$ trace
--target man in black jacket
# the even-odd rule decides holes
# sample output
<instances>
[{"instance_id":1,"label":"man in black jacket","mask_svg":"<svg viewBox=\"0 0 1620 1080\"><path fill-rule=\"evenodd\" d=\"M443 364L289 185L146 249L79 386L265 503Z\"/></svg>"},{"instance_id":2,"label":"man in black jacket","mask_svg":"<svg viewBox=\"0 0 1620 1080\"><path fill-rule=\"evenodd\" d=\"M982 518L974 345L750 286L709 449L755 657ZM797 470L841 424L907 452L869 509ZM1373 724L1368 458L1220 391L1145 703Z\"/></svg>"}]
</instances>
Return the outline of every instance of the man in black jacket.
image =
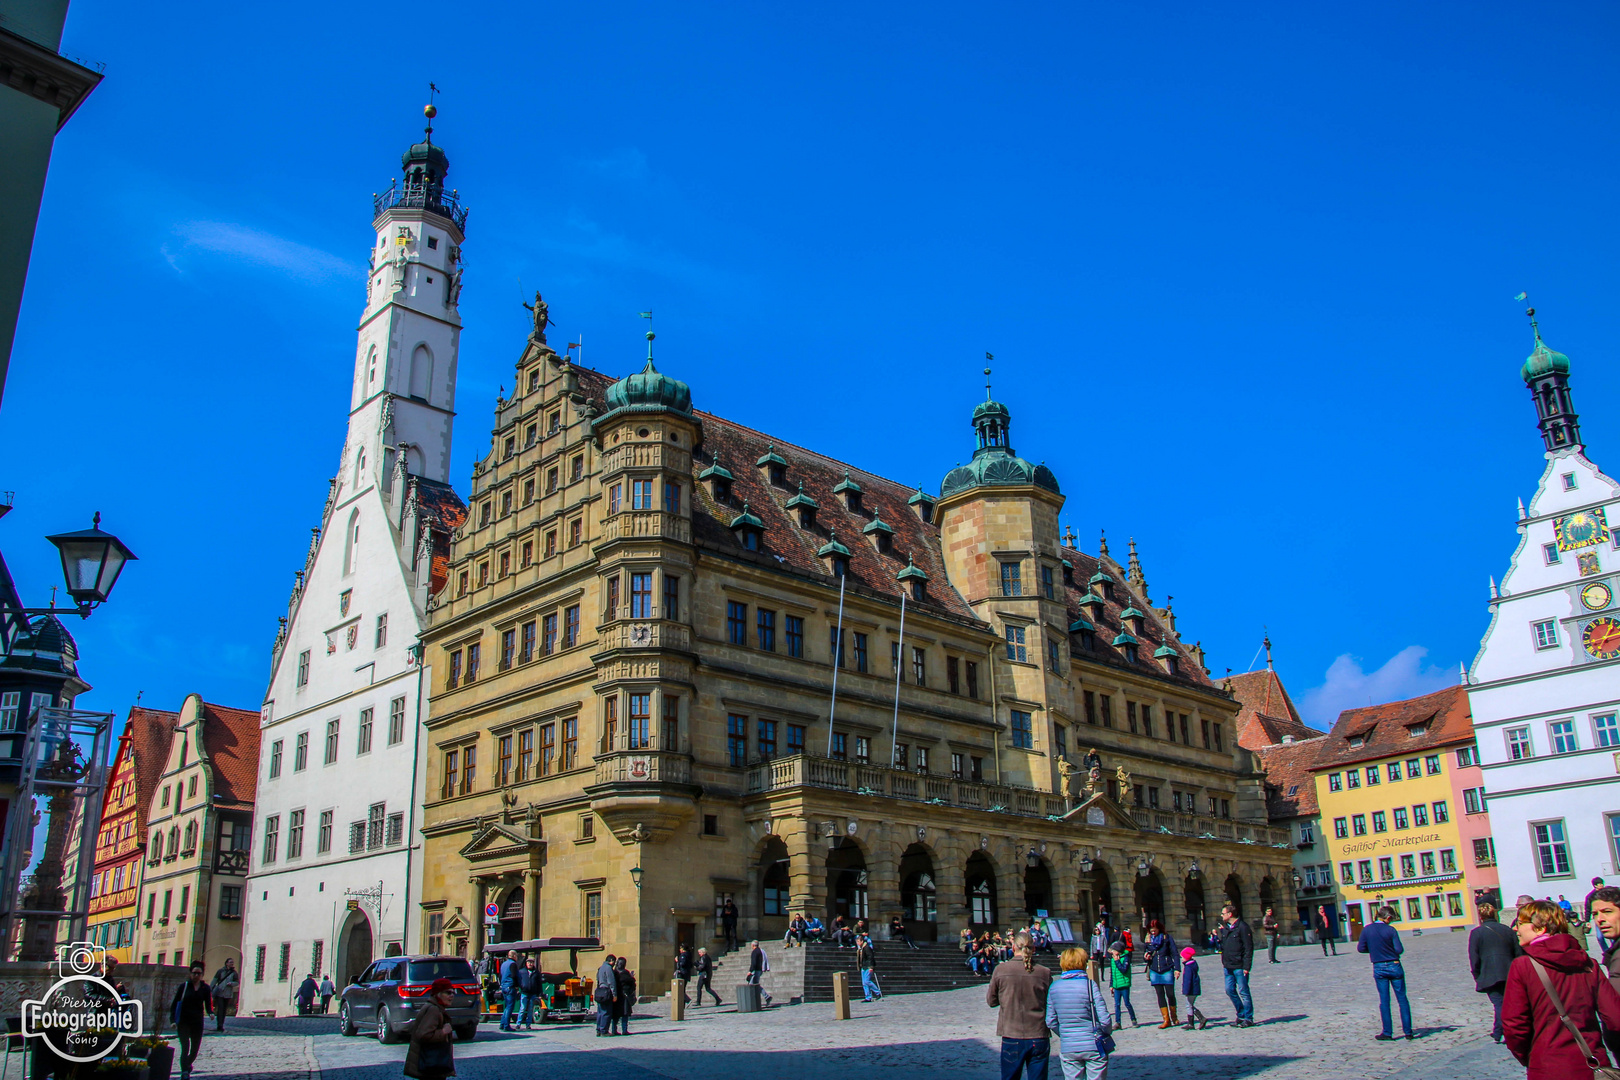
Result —
<instances>
[{"instance_id":1,"label":"man in black jacket","mask_svg":"<svg viewBox=\"0 0 1620 1080\"><path fill-rule=\"evenodd\" d=\"M725 941L728 949L735 949L738 943L737 938L737 931L740 912L732 898L728 896L721 910L721 920Z\"/></svg>"},{"instance_id":2,"label":"man in black jacket","mask_svg":"<svg viewBox=\"0 0 1620 1080\"><path fill-rule=\"evenodd\" d=\"M750 941L750 953L749 970L746 981L759 986L764 1006L768 1007L772 1001L772 997L765 989L762 984L762 976L767 967L765 956L757 941Z\"/></svg>"},{"instance_id":3,"label":"man in black jacket","mask_svg":"<svg viewBox=\"0 0 1620 1080\"><path fill-rule=\"evenodd\" d=\"M1470 972L1476 983L1476 991L1487 995L1493 1006L1495 1016L1491 1034L1494 1041L1502 1042L1501 1013L1507 975L1512 960L1522 953L1515 931L1497 921L1495 904L1483 902L1478 905L1480 924L1471 931L1468 943Z\"/></svg>"},{"instance_id":4,"label":"man in black jacket","mask_svg":"<svg viewBox=\"0 0 1620 1080\"><path fill-rule=\"evenodd\" d=\"M1225 979L1225 991L1234 1005L1237 1015L1234 1026L1245 1027L1254 1026L1254 1009L1249 984L1249 978L1254 952L1254 941L1252 931L1248 924L1240 918L1231 904L1225 904L1222 909L1223 927L1220 938L1220 950Z\"/></svg>"},{"instance_id":5,"label":"man in black jacket","mask_svg":"<svg viewBox=\"0 0 1620 1080\"><path fill-rule=\"evenodd\" d=\"M711 982L713 971L713 960L707 953L706 948L699 948L696 960L696 968L698 979L696 994L696 1004L702 1006L702 994L706 991L714 998L714 1005L719 1006L722 1002L718 995L712 988Z\"/></svg>"}]
</instances>

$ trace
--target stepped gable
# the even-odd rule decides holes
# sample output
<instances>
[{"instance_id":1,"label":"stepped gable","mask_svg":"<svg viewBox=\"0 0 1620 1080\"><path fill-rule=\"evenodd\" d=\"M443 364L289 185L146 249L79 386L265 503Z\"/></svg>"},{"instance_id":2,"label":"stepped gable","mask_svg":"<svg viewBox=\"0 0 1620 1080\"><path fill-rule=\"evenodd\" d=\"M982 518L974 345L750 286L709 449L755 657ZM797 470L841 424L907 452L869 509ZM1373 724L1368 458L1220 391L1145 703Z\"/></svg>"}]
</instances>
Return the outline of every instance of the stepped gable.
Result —
<instances>
[{"instance_id":1,"label":"stepped gable","mask_svg":"<svg viewBox=\"0 0 1620 1080\"><path fill-rule=\"evenodd\" d=\"M1307 740L1267 746L1253 751L1259 758L1264 771L1268 816L1272 821L1313 815L1319 812L1312 768L1327 745L1327 739L1321 735Z\"/></svg>"},{"instance_id":2,"label":"stepped gable","mask_svg":"<svg viewBox=\"0 0 1620 1080\"><path fill-rule=\"evenodd\" d=\"M1273 668L1266 668L1230 677L1225 684L1241 705L1236 727L1238 744L1244 749L1253 750L1282 743L1286 736L1296 741L1319 738L1327 733L1305 724Z\"/></svg>"},{"instance_id":3,"label":"stepped gable","mask_svg":"<svg viewBox=\"0 0 1620 1080\"><path fill-rule=\"evenodd\" d=\"M1158 677L1208 688L1214 687L1197 656L1174 634L1169 632L1146 598L1137 594L1118 565L1084 553L1074 548L1065 546L1060 549L1063 558L1071 564L1073 584L1066 587L1067 617L1071 622L1083 618L1095 626L1095 647L1086 654L1090 658L1134 670L1150 670ZM1133 634L1138 640L1138 661L1132 665L1121 649L1111 643L1125 627L1120 614L1131 606L1144 613L1142 634ZM1087 582L1100 571L1113 579L1113 599L1104 596L1102 605L1080 604L1090 590ZM1170 675L1154 657L1154 652L1164 646L1175 649L1178 659L1178 674Z\"/></svg>"},{"instance_id":4,"label":"stepped gable","mask_svg":"<svg viewBox=\"0 0 1620 1080\"><path fill-rule=\"evenodd\" d=\"M1416 698L1342 712L1325 741L1313 771L1395 756L1415 754L1473 739L1473 728L1467 686L1458 685ZM1413 727L1423 727L1421 734L1413 734ZM1351 745L1358 738L1362 745Z\"/></svg>"},{"instance_id":5,"label":"stepped gable","mask_svg":"<svg viewBox=\"0 0 1620 1080\"><path fill-rule=\"evenodd\" d=\"M902 589L896 575L912 560L928 577L923 600L907 602L981 624L979 619L947 579L936 526L923 522L908 502L917 490L709 413L693 410L703 424L704 444L694 457L696 473L719 459L733 477L731 502L715 503L707 484L694 484L694 541L744 561L753 561L836 583L834 576L817 553L832 537L850 552L850 586L897 598ZM744 502L763 525L761 552L747 552L727 526L742 511ZM819 504L812 529L803 529L785 504L797 495L802 482L804 493ZM785 487L775 487L755 463L771 450L787 461ZM890 552L882 554L863 531L877 516L894 531ZM847 476L861 487L861 512L850 511L835 490Z\"/></svg>"},{"instance_id":6,"label":"stepped gable","mask_svg":"<svg viewBox=\"0 0 1620 1080\"><path fill-rule=\"evenodd\" d=\"M260 716L259 711L220 706L204 702L204 746L213 768L216 801L251 805L255 797L260 738Z\"/></svg>"},{"instance_id":7,"label":"stepped gable","mask_svg":"<svg viewBox=\"0 0 1620 1080\"><path fill-rule=\"evenodd\" d=\"M137 792L137 836L144 838L150 805L167 761L174 731L179 716L177 712L158 710L134 706L130 710L123 736L130 741Z\"/></svg>"}]
</instances>

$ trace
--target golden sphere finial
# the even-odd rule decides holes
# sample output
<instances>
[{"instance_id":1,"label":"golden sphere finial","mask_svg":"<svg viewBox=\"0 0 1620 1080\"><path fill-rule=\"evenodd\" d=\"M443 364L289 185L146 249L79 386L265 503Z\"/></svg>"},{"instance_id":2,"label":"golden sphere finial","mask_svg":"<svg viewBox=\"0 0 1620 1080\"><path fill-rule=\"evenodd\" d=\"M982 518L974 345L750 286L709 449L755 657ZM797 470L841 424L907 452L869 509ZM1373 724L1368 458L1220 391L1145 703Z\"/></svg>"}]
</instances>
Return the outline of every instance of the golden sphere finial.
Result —
<instances>
[{"instance_id":1,"label":"golden sphere finial","mask_svg":"<svg viewBox=\"0 0 1620 1080\"><path fill-rule=\"evenodd\" d=\"M424 109L424 114L427 119L431 120L435 118L437 114L436 106L432 104L428 104Z\"/></svg>"}]
</instances>

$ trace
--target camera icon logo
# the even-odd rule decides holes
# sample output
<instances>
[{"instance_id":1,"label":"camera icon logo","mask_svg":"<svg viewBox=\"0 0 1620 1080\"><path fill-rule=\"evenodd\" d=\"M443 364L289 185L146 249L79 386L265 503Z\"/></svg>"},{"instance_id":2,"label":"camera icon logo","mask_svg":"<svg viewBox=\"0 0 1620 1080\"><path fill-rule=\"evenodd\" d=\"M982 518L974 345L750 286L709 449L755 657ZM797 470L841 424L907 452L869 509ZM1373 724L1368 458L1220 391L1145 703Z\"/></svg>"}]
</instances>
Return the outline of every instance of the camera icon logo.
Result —
<instances>
[{"instance_id":1,"label":"camera icon logo","mask_svg":"<svg viewBox=\"0 0 1620 1080\"><path fill-rule=\"evenodd\" d=\"M58 945L56 964L58 977L63 978L76 975L91 975L97 973L105 962L107 953L105 948L89 941L80 941Z\"/></svg>"}]
</instances>

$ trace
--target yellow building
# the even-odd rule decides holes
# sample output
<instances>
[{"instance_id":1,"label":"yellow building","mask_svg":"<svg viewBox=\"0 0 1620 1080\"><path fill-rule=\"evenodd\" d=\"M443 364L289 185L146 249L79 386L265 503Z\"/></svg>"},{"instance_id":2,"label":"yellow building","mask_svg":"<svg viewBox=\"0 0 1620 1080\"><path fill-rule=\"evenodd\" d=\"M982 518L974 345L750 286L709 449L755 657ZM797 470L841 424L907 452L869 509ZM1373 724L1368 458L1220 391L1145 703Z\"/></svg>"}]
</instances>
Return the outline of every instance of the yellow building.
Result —
<instances>
[{"instance_id":1,"label":"yellow building","mask_svg":"<svg viewBox=\"0 0 1620 1080\"><path fill-rule=\"evenodd\" d=\"M123 963L134 959L139 892L147 847L148 811L168 756L177 713L136 707L131 709L110 774L97 842L88 923L89 939L105 947L110 955Z\"/></svg>"},{"instance_id":2,"label":"yellow building","mask_svg":"<svg viewBox=\"0 0 1620 1080\"><path fill-rule=\"evenodd\" d=\"M491 455L475 465L467 520L454 536L448 578L422 639L433 669L419 949L477 953L485 942L581 933L628 957L648 987L668 978L676 943L714 945L717 907L735 899L744 936L780 936L793 910L882 921L901 913L916 938L950 940L965 926L1001 928L1043 914L1084 924L1105 906L1118 922L1162 917L1180 937L1205 928L1229 897L1256 918L1263 903L1293 911L1289 834L1267 826L1260 775L1233 737L1237 703L1207 678L1199 648L1181 640L1170 608L1153 606L1139 559L1084 554L1058 532L1058 479L1012 452L1007 408L988 400L973 411L977 450L944 478L939 499L691 407L691 389L652 366L617 382L555 354L536 333L520 355L514 395L498 404Z\"/></svg>"},{"instance_id":3,"label":"yellow building","mask_svg":"<svg viewBox=\"0 0 1620 1080\"><path fill-rule=\"evenodd\" d=\"M1483 808L1483 792L1466 685L1416 698L1342 713L1312 766L1327 851L1333 862L1342 899L1345 931L1354 940L1382 905L1389 904L1407 929L1449 929L1474 925L1474 901L1495 894L1497 882L1493 859L1473 859L1473 840L1489 831Z\"/></svg>"}]
</instances>

